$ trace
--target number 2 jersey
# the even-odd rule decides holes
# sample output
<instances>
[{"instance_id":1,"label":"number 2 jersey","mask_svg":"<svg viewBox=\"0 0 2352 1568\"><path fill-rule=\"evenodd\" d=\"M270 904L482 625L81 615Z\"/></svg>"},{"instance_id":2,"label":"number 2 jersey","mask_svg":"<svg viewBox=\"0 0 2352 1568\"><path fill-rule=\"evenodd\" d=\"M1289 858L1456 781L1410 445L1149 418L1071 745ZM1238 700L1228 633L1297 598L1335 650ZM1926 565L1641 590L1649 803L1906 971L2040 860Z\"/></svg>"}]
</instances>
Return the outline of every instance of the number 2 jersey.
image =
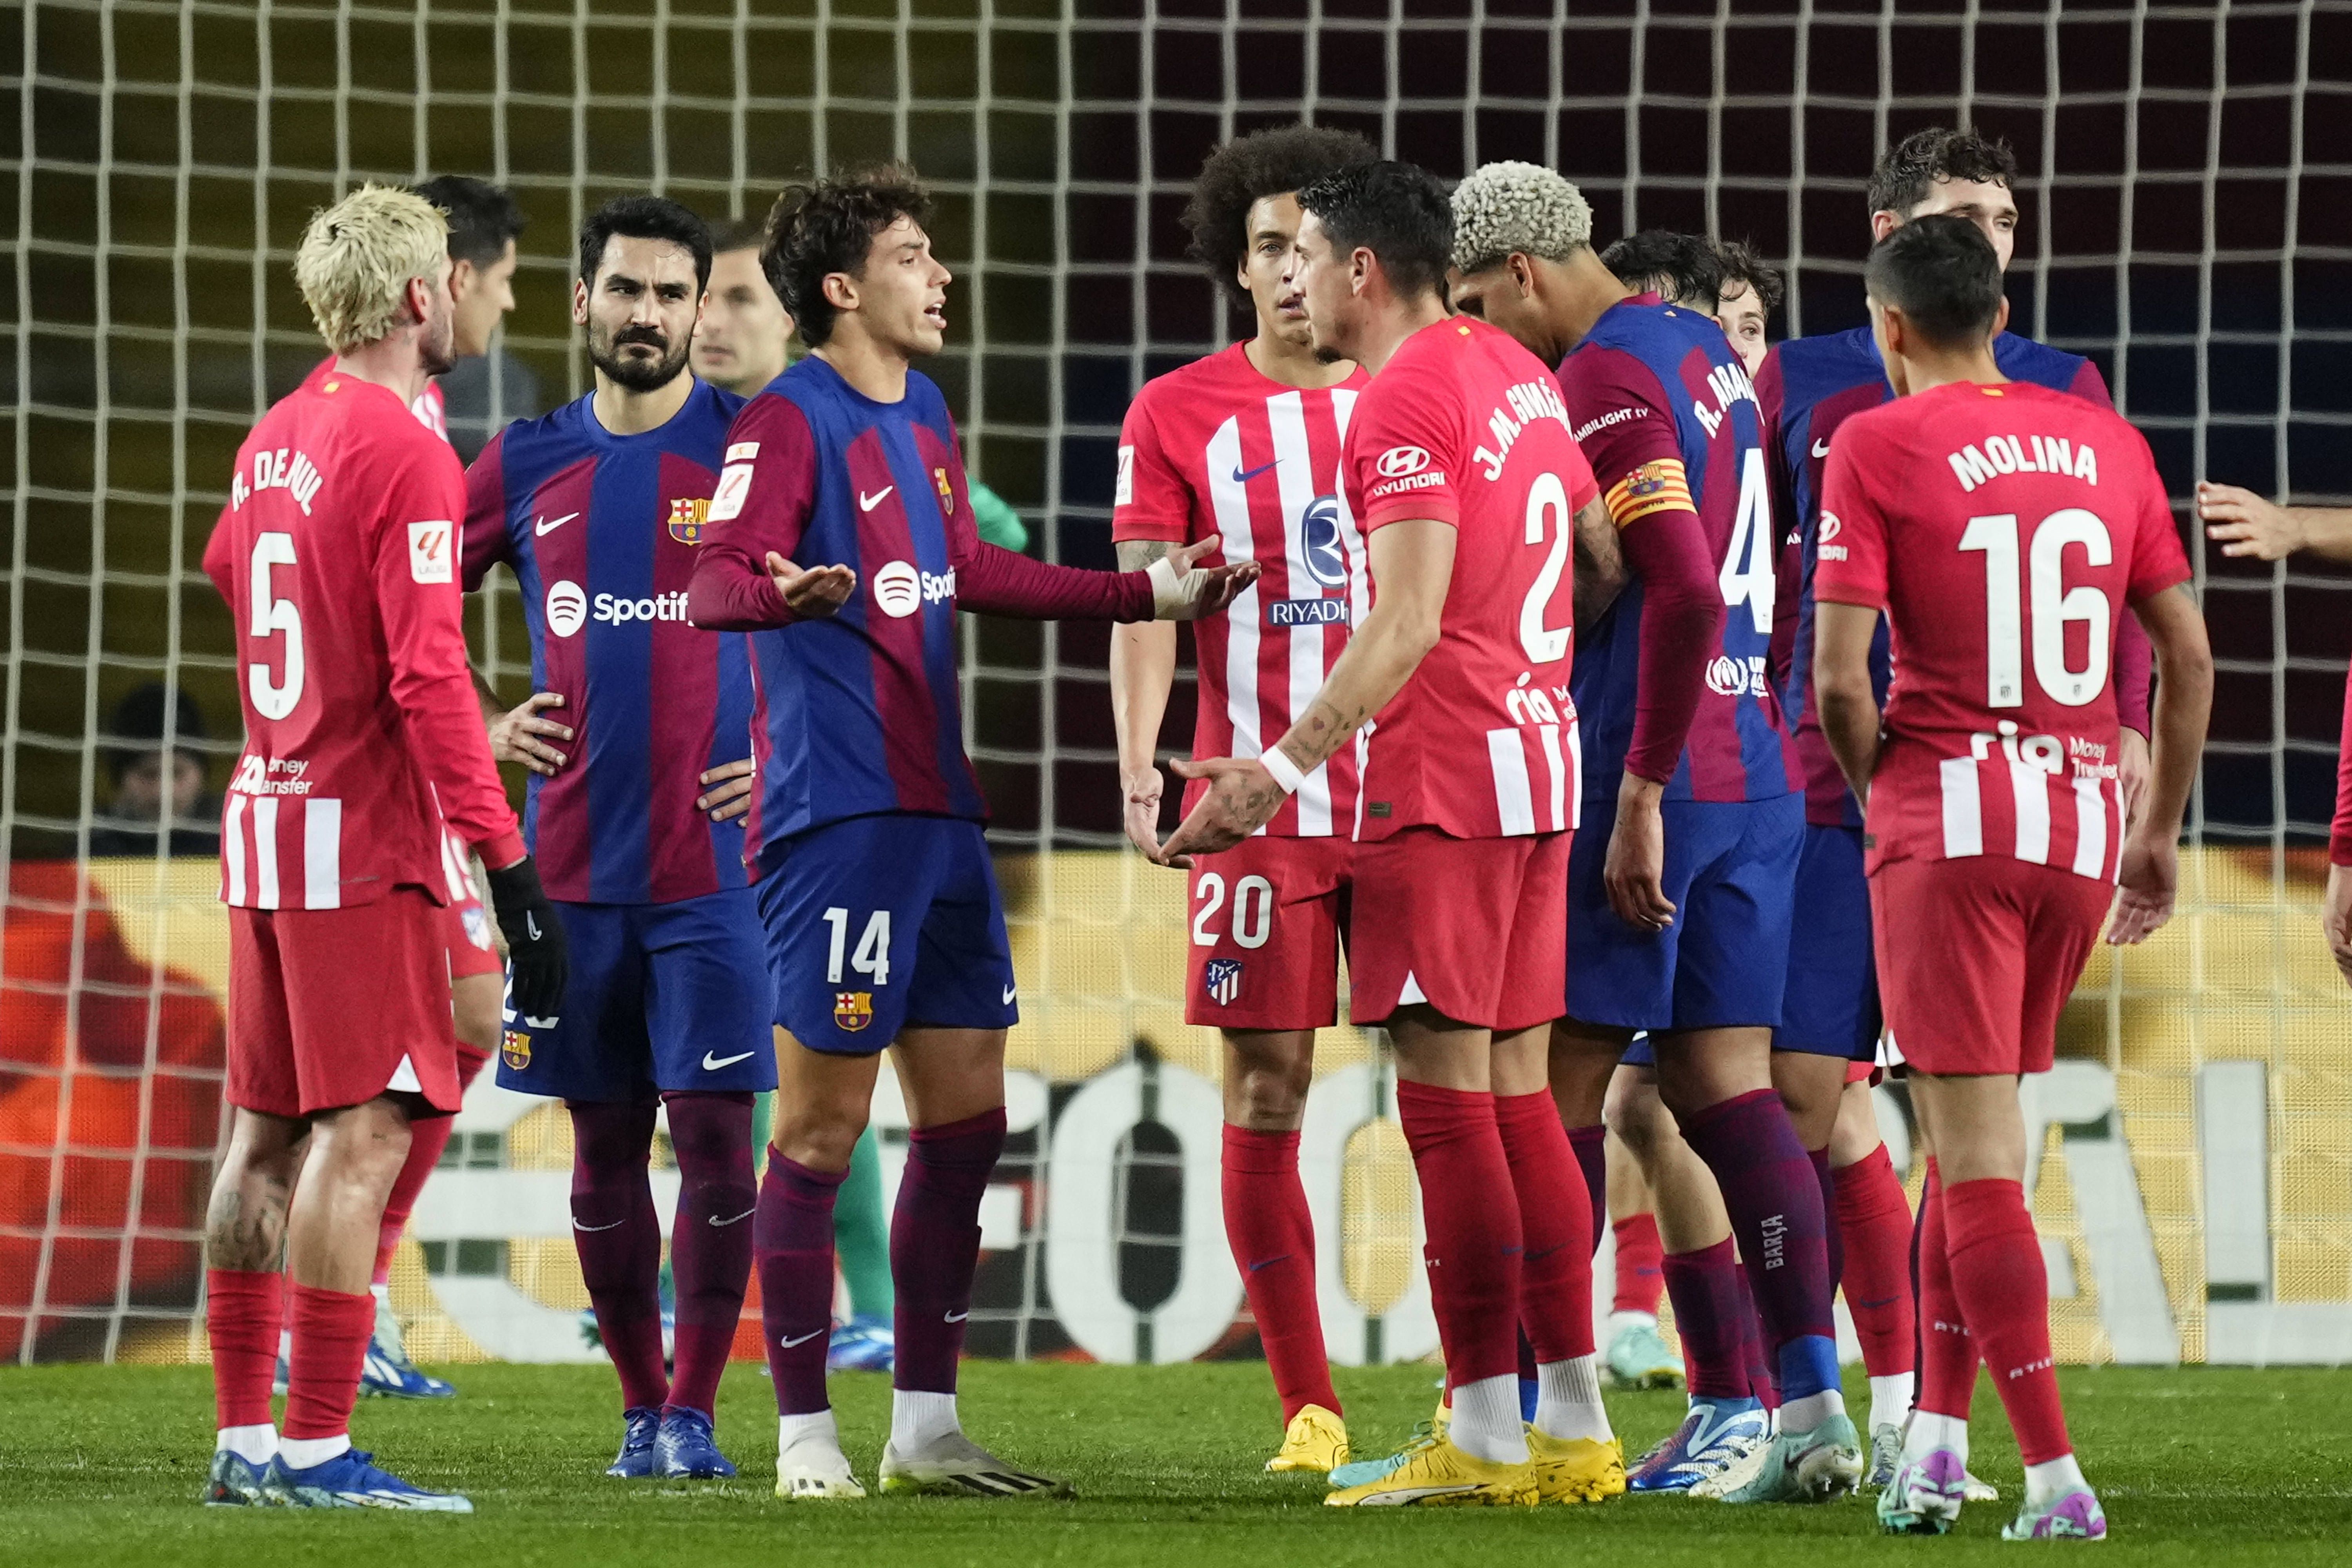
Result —
<instances>
[{"instance_id":1,"label":"number 2 jersey","mask_svg":"<svg viewBox=\"0 0 2352 1568\"><path fill-rule=\"evenodd\" d=\"M742 885L740 825L714 821L696 807L701 772L750 755L751 697L748 653L740 635L698 630L687 620L687 598L739 396L697 380L681 408L658 428L628 436L605 431L585 395L543 416L508 425L469 469L462 568L466 588L478 589L491 564L503 560L517 575L532 650L532 690L562 694L565 704L545 715L573 729L573 740L557 744L569 760L552 777L530 774L524 826L549 896L569 903L669 903Z\"/></svg>"},{"instance_id":2,"label":"number 2 jersey","mask_svg":"<svg viewBox=\"0 0 2352 1568\"><path fill-rule=\"evenodd\" d=\"M1609 309L1560 365L1558 377L1580 443L1620 531L1671 509L1696 513L1726 607L1717 646L1705 650L1704 683L1682 752L1664 785L1666 801L1749 802L1780 798L1795 788L1795 763L1766 668L1775 606L1777 553L1759 403L1746 371L1712 318L1640 294ZM1597 798L1613 797L1634 742L1640 686L1643 584L1635 574L1587 637L1575 668L1575 688L1585 736L1585 788Z\"/></svg>"},{"instance_id":3,"label":"number 2 jersey","mask_svg":"<svg viewBox=\"0 0 2352 1568\"><path fill-rule=\"evenodd\" d=\"M1891 628L1893 679L1866 816L1866 868L1898 860L2003 856L2112 881L2118 867L2124 813L2118 772L2114 633L2128 607L2190 576L2161 480L2143 437L2118 416L2066 393L2015 383L1948 385L1848 417L1831 447L1821 508L1815 590L1819 601L1885 610Z\"/></svg>"},{"instance_id":4,"label":"number 2 jersey","mask_svg":"<svg viewBox=\"0 0 2352 1568\"><path fill-rule=\"evenodd\" d=\"M1349 419L1366 378L1360 373L1327 390L1291 388L1260 374L1240 342L1146 384L1130 406L1121 431L1112 537L1183 544L1217 533L1221 542L1211 564L1255 559L1265 574L1222 615L1196 622L1198 711L1194 756L1254 758L1281 738L1318 691L1370 603L1364 538L1339 477ZM1360 738L1311 773L1263 830L1275 837L1352 836L1364 742ZM1196 779L1185 790L1188 811L1207 787Z\"/></svg>"},{"instance_id":5,"label":"number 2 jersey","mask_svg":"<svg viewBox=\"0 0 2352 1568\"><path fill-rule=\"evenodd\" d=\"M1482 321L1454 316L1423 328L1404 342L1360 397L1347 439L1346 481L1350 507L1369 536L1399 521L1433 520L1455 529L1455 555L1438 642L1376 719L1369 742L1360 840L1380 841L1402 827L1430 826L1458 838L1484 839L1567 831L1578 824L1579 715L1570 693L1574 516L1597 495L1592 474L1573 439L1557 386L1541 363L1504 332Z\"/></svg>"},{"instance_id":6,"label":"number 2 jersey","mask_svg":"<svg viewBox=\"0 0 2352 1568\"><path fill-rule=\"evenodd\" d=\"M418 886L446 903L453 879L444 861L443 821L495 868L520 858L523 844L494 765L467 669L456 568L464 480L455 455L389 388L346 374L327 374L273 405L241 445L226 507L205 549L205 569L231 609L247 742L223 806L223 901L247 909L327 909L371 903L399 884Z\"/></svg>"}]
</instances>

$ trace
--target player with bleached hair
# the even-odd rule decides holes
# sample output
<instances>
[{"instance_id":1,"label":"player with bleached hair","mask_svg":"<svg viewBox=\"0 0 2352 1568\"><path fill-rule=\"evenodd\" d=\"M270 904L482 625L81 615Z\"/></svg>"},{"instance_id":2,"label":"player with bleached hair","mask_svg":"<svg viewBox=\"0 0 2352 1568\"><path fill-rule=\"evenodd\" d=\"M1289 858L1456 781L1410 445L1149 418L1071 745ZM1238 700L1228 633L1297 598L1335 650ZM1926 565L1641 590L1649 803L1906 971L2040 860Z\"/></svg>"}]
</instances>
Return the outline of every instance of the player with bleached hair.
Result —
<instances>
[{"instance_id":1,"label":"player with bleached hair","mask_svg":"<svg viewBox=\"0 0 2352 1568\"><path fill-rule=\"evenodd\" d=\"M206 1220L207 1316L220 1419L205 1502L471 1511L467 1500L406 1483L351 1447L348 1427L376 1310L369 1287L386 1197L409 1152L413 1121L452 1114L460 1105L443 908L450 894L444 824L483 858L509 946L514 1004L542 1017L561 1015L566 944L503 794L468 678L455 566L464 484L454 451L409 415L408 405L454 355L446 228L440 213L412 192L369 185L313 217L298 250L295 279L336 361L332 373L273 406L242 446L204 564L232 612L247 741L223 809L223 900L231 907L227 1100L236 1110ZM282 1315L292 1321L284 1439L271 1423L270 1385Z\"/></svg>"},{"instance_id":2,"label":"player with bleached hair","mask_svg":"<svg viewBox=\"0 0 2352 1568\"><path fill-rule=\"evenodd\" d=\"M1631 581L1580 648L1574 675L1589 809L1615 816L1612 833L1583 835L1571 859L1567 1016L1552 1033L1552 1082L1572 1123L1598 1121L1606 1083L1637 1031L1648 1033L1662 1099L1721 1193L1728 1230L1700 1250L1706 1281L1683 1327L1693 1361L1732 1342L1746 1313L1730 1265L1733 1235L1780 1376L1781 1426L1756 1479L1724 1494L1727 1501L1813 1500L1853 1489L1863 1468L1859 1443L1839 1388L1822 1187L1771 1082L1769 1051L1780 1010L1803 809L1779 700L1766 671L1776 589L1776 556L1759 406L1746 372L1710 314L1631 291L1591 248L1590 207L1570 182L1537 165L1505 163L1479 168L1455 189L1454 299L1554 363L1570 416L1619 531Z\"/></svg>"}]
</instances>

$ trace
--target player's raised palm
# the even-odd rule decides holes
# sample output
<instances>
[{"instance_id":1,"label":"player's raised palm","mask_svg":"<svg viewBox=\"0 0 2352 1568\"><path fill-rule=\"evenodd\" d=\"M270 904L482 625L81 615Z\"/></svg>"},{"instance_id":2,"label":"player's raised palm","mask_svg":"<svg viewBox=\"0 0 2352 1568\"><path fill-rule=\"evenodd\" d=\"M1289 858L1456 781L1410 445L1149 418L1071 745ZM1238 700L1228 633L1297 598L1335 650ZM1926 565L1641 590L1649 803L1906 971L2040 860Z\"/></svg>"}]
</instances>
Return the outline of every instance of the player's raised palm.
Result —
<instances>
[{"instance_id":1,"label":"player's raised palm","mask_svg":"<svg viewBox=\"0 0 2352 1568\"><path fill-rule=\"evenodd\" d=\"M1192 543L1172 548L1148 570L1153 584L1155 620L1194 620L1223 611L1241 592L1257 580L1263 569L1253 560L1204 568L1196 563L1219 545L1222 535L1210 534Z\"/></svg>"},{"instance_id":2,"label":"player's raised palm","mask_svg":"<svg viewBox=\"0 0 2352 1568\"><path fill-rule=\"evenodd\" d=\"M1154 858L1163 865L1187 865L1190 855L1213 853L1231 848L1248 838L1279 809L1286 795L1263 763L1252 759L1212 758L1194 761L1177 759L1171 765L1181 778L1208 780L1208 789Z\"/></svg>"},{"instance_id":3,"label":"player's raised palm","mask_svg":"<svg viewBox=\"0 0 2352 1568\"><path fill-rule=\"evenodd\" d=\"M857 576L853 569L840 563L803 569L772 550L765 555L765 567L780 595L797 618L824 618L836 612L855 589Z\"/></svg>"}]
</instances>

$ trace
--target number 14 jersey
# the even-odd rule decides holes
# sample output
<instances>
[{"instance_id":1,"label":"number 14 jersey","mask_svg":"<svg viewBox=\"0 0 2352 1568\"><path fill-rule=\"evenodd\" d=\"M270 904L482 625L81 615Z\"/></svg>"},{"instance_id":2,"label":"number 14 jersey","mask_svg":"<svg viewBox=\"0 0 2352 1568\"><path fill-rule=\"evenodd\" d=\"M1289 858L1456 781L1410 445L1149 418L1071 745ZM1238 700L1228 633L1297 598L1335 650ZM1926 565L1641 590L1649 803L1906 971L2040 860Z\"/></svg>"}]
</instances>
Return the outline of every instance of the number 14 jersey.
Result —
<instances>
[{"instance_id":1,"label":"number 14 jersey","mask_svg":"<svg viewBox=\"0 0 2352 1568\"><path fill-rule=\"evenodd\" d=\"M1896 860L2001 856L2111 880L2117 870L2123 820L2113 664L2116 626L2129 606L2190 577L2162 483L2144 439L2118 416L2069 395L2017 383L1950 384L1850 416L1832 443L1817 534L1816 600L1886 611L1894 673L1866 817L1866 869Z\"/></svg>"}]
</instances>

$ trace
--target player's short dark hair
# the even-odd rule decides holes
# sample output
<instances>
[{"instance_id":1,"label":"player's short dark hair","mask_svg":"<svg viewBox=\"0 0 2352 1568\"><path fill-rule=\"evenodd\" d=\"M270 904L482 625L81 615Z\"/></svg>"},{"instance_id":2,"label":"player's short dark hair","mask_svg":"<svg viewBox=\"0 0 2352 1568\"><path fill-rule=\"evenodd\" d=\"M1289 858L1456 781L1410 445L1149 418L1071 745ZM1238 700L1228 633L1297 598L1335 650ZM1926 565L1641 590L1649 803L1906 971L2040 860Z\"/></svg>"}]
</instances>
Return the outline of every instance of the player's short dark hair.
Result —
<instances>
[{"instance_id":1,"label":"player's short dark hair","mask_svg":"<svg viewBox=\"0 0 2352 1568\"><path fill-rule=\"evenodd\" d=\"M1188 252L1237 304L1250 301L1236 275L1250 238L1244 229L1252 205L1265 197L1295 192L1335 171L1377 161L1377 150L1356 131L1301 124L1260 130L1227 142L1210 153L1195 181L1181 221L1192 237Z\"/></svg>"},{"instance_id":2,"label":"player's short dark hair","mask_svg":"<svg viewBox=\"0 0 2352 1568\"><path fill-rule=\"evenodd\" d=\"M1653 289L1670 302L1684 303L1711 314L1717 310L1724 279L1722 260L1713 243L1703 237L1653 228L1617 240L1600 254L1603 264L1627 286Z\"/></svg>"},{"instance_id":3,"label":"player's short dark hair","mask_svg":"<svg viewBox=\"0 0 2352 1568\"><path fill-rule=\"evenodd\" d=\"M1346 253L1363 247L1378 257L1392 288L1400 296L1418 296L1442 288L1451 258L1454 227L1450 186L1438 176L1416 165L1395 160L1351 165L1322 176L1298 192L1301 209L1314 215L1325 228L1336 251Z\"/></svg>"},{"instance_id":4,"label":"player's short dark hair","mask_svg":"<svg viewBox=\"0 0 2352 1568\"><path fill-rule=\"evenodd\" d=\"M738 217L711 225L711 244L714 256L762 246L767 227L763 219Z\"/></svg>"},{"instance_id":5,"label":"player's short dark hair","mask_svg":"<svg viewBox=\"0 0 2352 1568\"><path fill-rule=\"evenodd\" d=\"M615 236L670 241L688 250L696 261L698 291L708 285L713 253L710 233L703 219L688 208L664 196L638 195L612 198L583 221L579 235L580 278L592 285L604 257L608 240Z\"/></svg>"},{"instance_id":6,"label":"player's short dark hair","mask_svg":"<svg viewBox=\"0 0 2352 1568\"><path fill-rule=\"evenodd\" d=\"M1899 226L1874 247L1864 266L1867 293L1883 306L1894 306L1934 347L1962 349L1990 337L1998 320L2003 297L2000 264L1991 243L1975 223L1954 215L1932 215Z\"/></svg>"},{"instance_id":7,"label":"player's short dark hair","mask_svg":"<svg viewBox=\"0 0 2352 1568\"><path fill-rule=\"evenodd\" d=\"M1913 132L1889 148L1880 159L1869 181L1866 198L1870 214L1887 210L1907 219L1912 209L1927 199L1934 184L1946 179L1996 184L2013 189L2017 169L2016 157L2004 139L1985 137L1972 130L1933 127Z\"/></svg>"},{"instance_id":8,"label":"player's short dark hair","mask_svg":"<svg viewBox=\"0 0 2352 1568\"><path fill-rule=\"evenodd\" d=\"M517 239L529 221L510 194L503 188L478 179L459 175L441 175L415 186L416 193L446 214L449 227L447 251L453 260L467 260L480 268L500 260L509 243Z\"/></svg>"},{"instance_id":9,"label":"player's short dark hair","mask_svg":"<svg viewBox=\"0 0 2352 1568\"><path fill-rule=\"evenodd\" d=\"M1782 273L1767 263L1752 246L1741 241L1719 241L1715 247L1721 274L1719 297L1740 286L1752 290L1767 314L1779 307L1786 294Z\"/></svg>"},{"instance_id":10,"label":"player's short dark hair","mask_svg":"<svg viewBox=\"0 0 2352 1568\"><path fill-rule=\"evenodd\" d=\"M828 341L838 312L823 293L823 279L835 271L861 278L875 238L903 216L927 229L933 209L932 198L910 163L896 161L788 186L768 215L761 257L763 269L806 344L814 348Z\"/></svg>"}]
</instances>

